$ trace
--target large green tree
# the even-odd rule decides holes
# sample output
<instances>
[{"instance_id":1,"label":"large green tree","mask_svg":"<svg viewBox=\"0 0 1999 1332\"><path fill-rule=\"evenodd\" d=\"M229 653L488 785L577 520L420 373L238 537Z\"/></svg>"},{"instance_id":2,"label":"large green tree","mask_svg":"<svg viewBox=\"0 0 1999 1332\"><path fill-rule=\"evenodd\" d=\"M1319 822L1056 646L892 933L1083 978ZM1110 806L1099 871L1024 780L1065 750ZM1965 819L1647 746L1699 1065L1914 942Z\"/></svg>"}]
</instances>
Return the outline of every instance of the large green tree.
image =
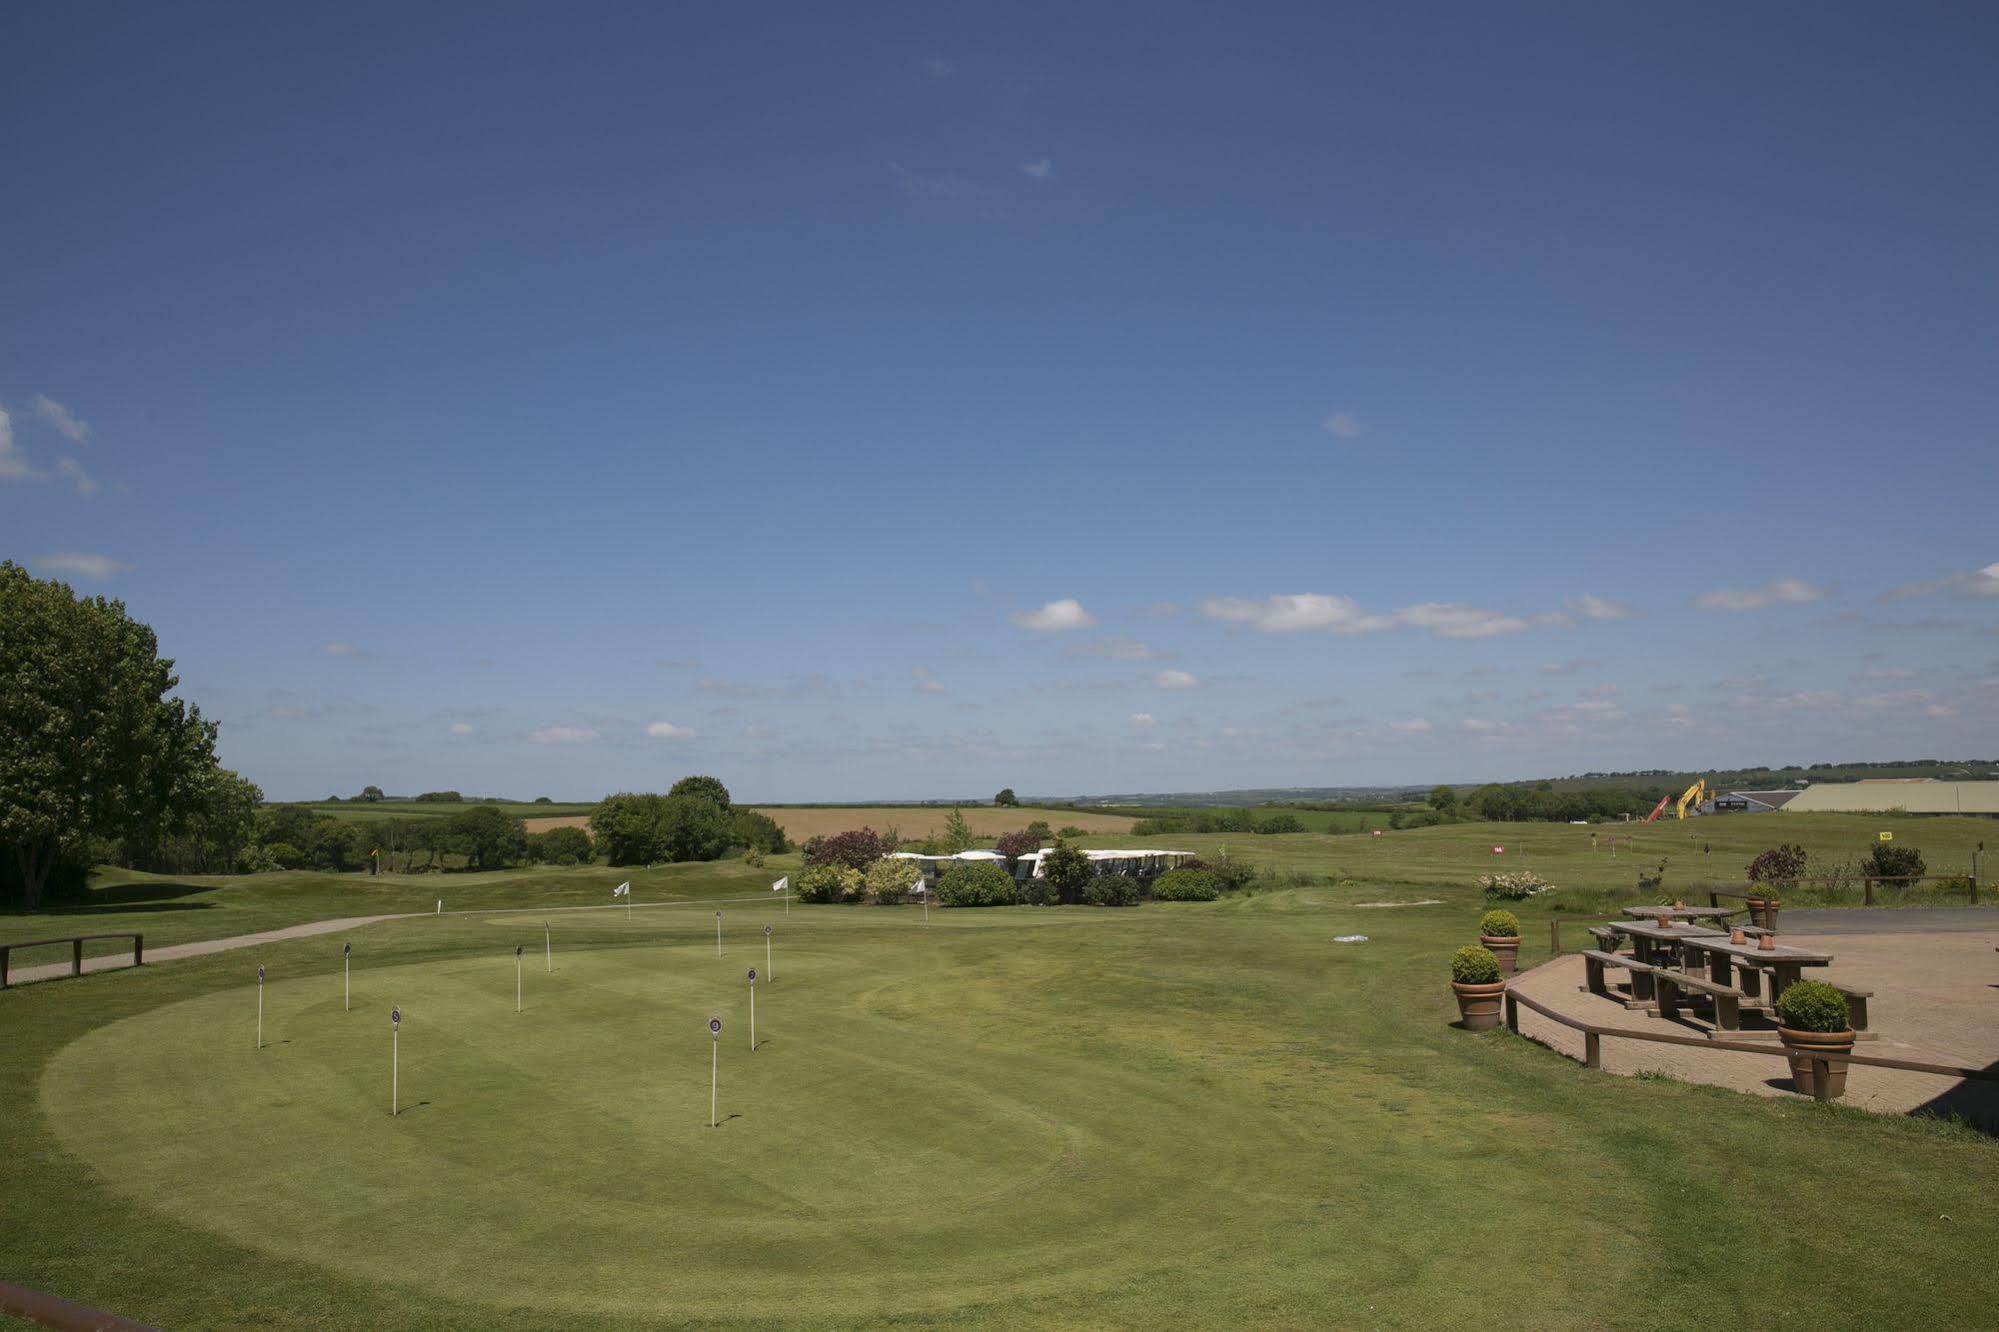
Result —
<instances>
[{"instance_id":1,"label":"large green tree","mask_svg":"<svg viewBox=\"0 0 1999 1332\"><path fill-rule=\"evenodd\" d=\"M156 635L115 600L77 597L65 583L33 579L20 565L0 561L0 843L18 879L23 906L39 910L51 872L62 862L80 863L93 840L119 840L157 828L175 802L214 768L214 725L170 692L178 683L171 660L159 657Z\"/></svg>"},{"instance_id":2,"label":"large green tree","mask_svg":"<svg viewBox=\"0 0 1999 1332\"><path fill-rule=\"evenodd\" d=\"M731 809L731 799L729 791L719 779L705 775L690 775L677 780L667 792L669 797L692 796L709 800L725 813Z\"/></svg>"}]
</instances>

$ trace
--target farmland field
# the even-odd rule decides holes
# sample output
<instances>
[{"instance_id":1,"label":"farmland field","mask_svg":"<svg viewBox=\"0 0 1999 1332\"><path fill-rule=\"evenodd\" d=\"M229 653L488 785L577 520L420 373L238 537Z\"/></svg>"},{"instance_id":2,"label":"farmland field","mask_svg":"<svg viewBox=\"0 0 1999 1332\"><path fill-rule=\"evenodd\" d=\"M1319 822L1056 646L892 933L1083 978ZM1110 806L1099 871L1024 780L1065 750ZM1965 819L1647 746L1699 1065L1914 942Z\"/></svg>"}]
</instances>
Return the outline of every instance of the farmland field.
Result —
<instances>
[{"instance_id":1,"label":"farmland field","mask_svg":"<svg viewBox=\"0 0 1999 1332\"><path fill-rule=\"evenodd\" d=\"M1663 1081L1603 1077L1508 1035L1458 1032L1443 965L1482 909L1470 877L1491 867L1493 844L1561 885L1522 906L1525 967L1545 957L1546 919L1584 899L1631 895L1585 828L1466 825L1368 837L1309 834L1165 839L1274 870L1254 893L1204 905L920 912L915 908L781 906L766 888L796 857L630 870L602 867L427 876L288 874L194 881L104 871L71 917L0 917L0 938L40 937L64 928L146 928L150 941L203 938L330 916L432 911L350 932L0 992L0 1109L11 1129L0 1167L0 1268L9 1279L165 1326L841 1326L965 1320L1010 1325L1450 1325L1514 1308L1554 1327L1706 1325L1713 1304L1781 1306L1798 1322L1977 1326L1999 1292L1999 1274L1959 1258L1999 1243L1999 1145L1968 1130ZM1734 867L1779 831L1825 855L1866 843L1880 821L1814 814L1639 831L1640 860L1704 837ZM1991 826L1971 820L1900 820L1896 835L1953 866ZM1652 1281L1601 1276L1699 1271L1703 1301L1660 1304ZM1733 1196L1784 1197L1781 1225L1763 1208L1714 1205L1711 1169L1726 1161ZM763 925L776 931L751 1053L745 969L764 966ZM399 1117L389 1117L387 1008L401 1007ZM256 965L267 967L265 1048L255 1049ZM710 1052L719 1064L721 1128L706 1127ZM354 943L354 1010L342 1006L341 942ZM1536 1242L1480 1256L1497 1223ZM638 909L610 906L609 885L630 878ZM514 1013L515 946L524 944L524 1012Z\"/></svg>"},{"instance_id":2,"label":"farmland field","mask_svg":"<svg viewBox=\"0 0 1999 1332\"><path fill-rule=\"evenodd\" d=\"M922 840L941 833L952 807L916 806L792 807L781 806L752 806L781 824L790 840L799 843L816 836L869 826L877 831L893 828L906 840ZM1041 819L1056 829L1072 825L1092 834L1128 832L1135 821L1129 817L1023 807L1004 808L969 805L959 808L975 835L991 838ZM587 827L587 808L582 815L563 818L529 817L525 824L530 833L561 826Z\"/></svg>"}]
</instances>

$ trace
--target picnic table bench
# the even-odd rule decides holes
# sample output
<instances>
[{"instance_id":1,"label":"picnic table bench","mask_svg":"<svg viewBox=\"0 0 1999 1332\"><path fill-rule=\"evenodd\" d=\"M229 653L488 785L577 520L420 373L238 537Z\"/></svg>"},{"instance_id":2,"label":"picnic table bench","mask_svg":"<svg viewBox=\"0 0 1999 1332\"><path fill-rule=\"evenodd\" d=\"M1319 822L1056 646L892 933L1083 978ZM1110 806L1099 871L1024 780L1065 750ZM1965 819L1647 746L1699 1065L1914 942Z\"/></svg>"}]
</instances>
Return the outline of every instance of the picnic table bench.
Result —
<instances>
[{"instance_id":1,"label":"picnic table bench","mask_svg":"<svg viewBox=\"0 0 1999 1332\"><path fill-rule=\"evenodd\" d=\"M1704 907L1694 906L1656 906L1628 905L1620 908L1621 913L1627 917L1640 920L1653 919L1662 915L1676 921L1696 921L1704 919L1722 919L1734 913L1732 909L1715 906Z\"/></svg>"},{"instance_id":2,"label":"picnic table bench","mask_svg":"<svg viewBox=\"0 0 1999 1332\"><path fill-rule=\"evenodd\" d=\"M1769 971L1771 980L1767 1003L1756 1004L1762 1008L1771 1008L1786 989L1800 979L1803 968L1829 966L1834 959L1830 953L1781 943L1767 950L1750 943L1735 944L1725 934L1684 940L1689 967L1695 966L1700 955L1706 955L1710 979L1725 985L1731 978L1731 968L1740 975L1745 996L1755 1000L1762 996L1761 973Z\"/></svg>"},{"instance_id":3,"label":"picnic table bench","mask_svg":"<svg viewBox=\"0 0 1999 1332\"><path fill-rule=\"evenodd\" d=\"M1656 998L1650 971L1669 962L1675 949L1688 939L1716 937L1726 939L1726 935L1711 927L1683 921L1661 926L1655 922L1627 921L1610 922L1606 927L1614 933L1632 939L1636 961L1648 964L1647 971L1633 971L1632 990L1634 998L1650 1002Z\"/></svg>"}]
</instances>

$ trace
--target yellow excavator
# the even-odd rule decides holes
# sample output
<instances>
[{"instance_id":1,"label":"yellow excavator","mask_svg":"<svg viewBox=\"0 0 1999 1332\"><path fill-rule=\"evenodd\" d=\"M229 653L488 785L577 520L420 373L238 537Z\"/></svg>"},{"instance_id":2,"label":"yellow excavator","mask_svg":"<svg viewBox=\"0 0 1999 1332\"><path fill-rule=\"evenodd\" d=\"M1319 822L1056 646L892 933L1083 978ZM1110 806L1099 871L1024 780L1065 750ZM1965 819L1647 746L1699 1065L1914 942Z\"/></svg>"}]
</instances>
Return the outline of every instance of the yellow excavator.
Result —
<instances>
[{"instance_id":1,"label":"yellow excavator","mask_svg":"<svg viewBox=\"0 0 1999 1332\"><path fill-rule=\"evenodd\" d=\"M1705 778L1699 778L1675 801L1670 795L1661 799L1644 821L1648 824L1658 819L1666 810L1669 804L1673 806L1676 819L1685 821L1690 805L1696 808L1708 798L1711 793L1705 785Z\"/></svg>"}]
</instances>

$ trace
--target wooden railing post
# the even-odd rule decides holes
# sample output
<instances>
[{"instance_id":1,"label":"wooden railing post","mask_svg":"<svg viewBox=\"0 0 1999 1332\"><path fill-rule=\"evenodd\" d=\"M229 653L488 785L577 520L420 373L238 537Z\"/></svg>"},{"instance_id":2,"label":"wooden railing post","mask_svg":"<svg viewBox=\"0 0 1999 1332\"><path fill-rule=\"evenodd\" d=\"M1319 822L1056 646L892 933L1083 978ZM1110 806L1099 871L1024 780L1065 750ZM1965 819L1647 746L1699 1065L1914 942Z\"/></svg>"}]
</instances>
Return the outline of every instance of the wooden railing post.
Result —
<instances>
[{"instance_id":1,"label":"wooden railing post","mask_svg":"<svg viewBox=\"0 0 1999 1332\"><path fill-rule=\"evenodd\" d=\"M1509 990L1504 994L1503 1004L1505 1025L1510 1032L1517 1035L1519 1031L1518 1003L1514 994Z\"/></svg>"},{"instance_id":2,"label":"wooden railing post","mask_svg":"<svg viewBox=\"0 0 1999 1332\"><path fill-rule=\"evenodd\" d=\"M0 989L6 988L9 962L11 949L5 945L0 945Z\"/></svg>"},{"instance_id":3,"label":"wooden railing post","mask_svg":"<svg viewBox=\"0 0 1999 1332\"><path fill-rule=\"evenodd\" d=\"M1558 957L1562 954L1560 934L1560 918L1550 920L1551 942L1550 949L1551 957Z\"/></svg>"},{"instance_id":4,"label":"wooden railing post","mask_svg":"<svg viewBox=\"0 0 1999 1332\"><path fill-rule=\"evenodd\" d=\"M80 936L73 940L73 977L79 977L82 973L83 951L83 940Z\"/></svg>"},{"instance_id":5,"label":"wooden railing post","mask_svg":"<svg viewBox=\"0 0 1999 1332\"><path fill-rule=\"evenodd\" d=\"M1875 906L1875 879L1871 877L1863 877L1864 889L1864 905L1870 907Z\"/></svg>"},{"instance_id":6,"label":"wooden railing post","mask_svg":"<svg viewBox=\"0 0 1999 1332\"><path fill-rule=\"evenodd\" d=\"M1585 1031L1586 1068L1601 1070L1601 1037L1596 1031Z\"/></svg>"},{"instance_id":7,"label":"wooden railing post","mask_svg":"<svg viewBox=\"0 0 1999 1332\"><path fill-rule=\"evenodd\" d=\"M143 934L134 934L134 967L143 965Z\"/></svg>"},{"instance_id":8,"label":"wooden railing post","mask_svg":"<svg viewBox=\"0 0 1999 1332\"><path fill-rule=\"evenodd\" d=\"M1829 1088L1831 1065L1828 1059L1821 1057L1815 1057L1810 1061L1814 1072L1814 1099L1821 1103L1829 1103L1832 1099Z\"/></svg>"}]
</instances>

